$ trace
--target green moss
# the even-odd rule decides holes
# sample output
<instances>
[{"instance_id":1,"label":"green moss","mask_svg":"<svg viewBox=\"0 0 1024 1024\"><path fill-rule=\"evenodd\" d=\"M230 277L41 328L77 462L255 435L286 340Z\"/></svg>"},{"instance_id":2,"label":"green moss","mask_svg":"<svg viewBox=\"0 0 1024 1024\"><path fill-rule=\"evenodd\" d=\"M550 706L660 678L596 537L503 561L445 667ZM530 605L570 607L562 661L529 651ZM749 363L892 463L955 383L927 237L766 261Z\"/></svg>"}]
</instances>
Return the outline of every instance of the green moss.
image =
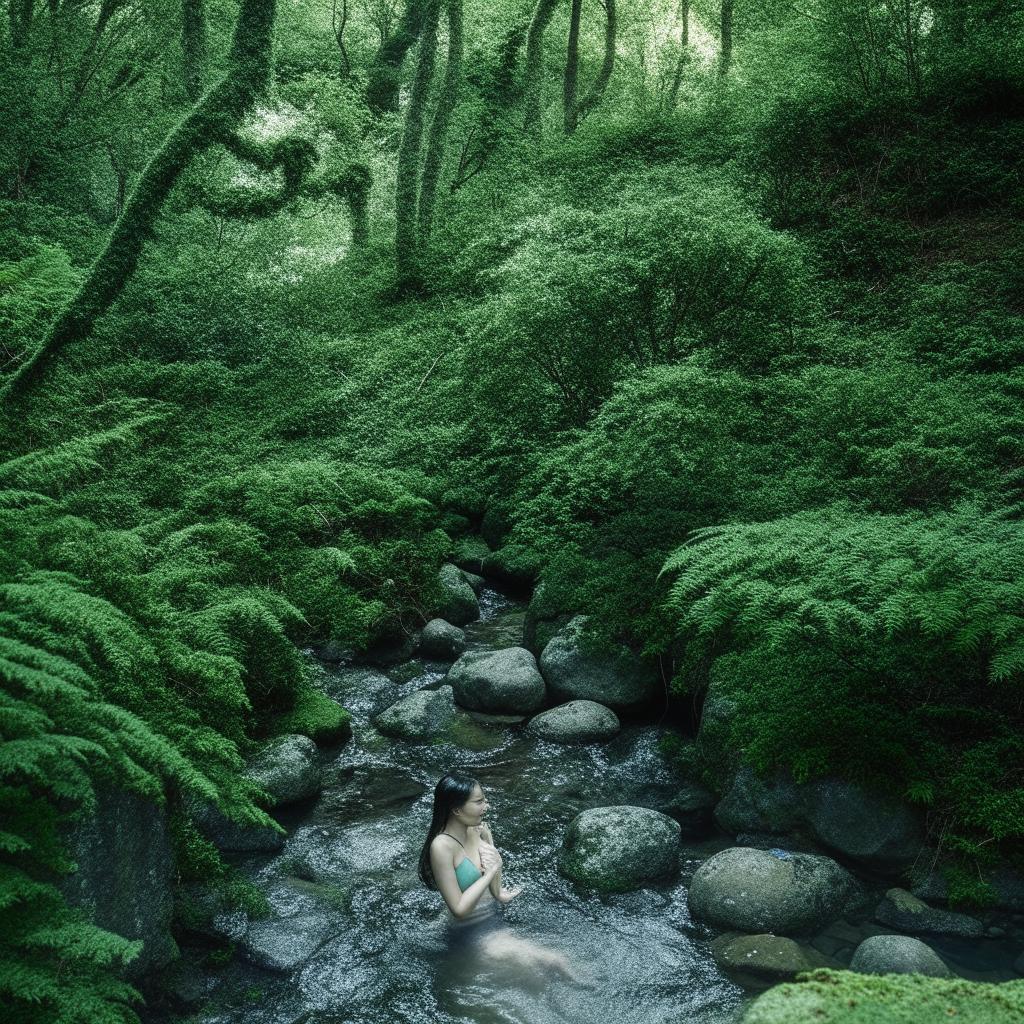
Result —
<instances>
[{"instance_id":1,"label":"green moss","mask_svg":"<svg viewBox=\"0 0 1024 1024\"><path fill-rule=\"evenodd\" d=\"M275 722L276 731L283 734L297 733L308 736L318 743L333 743L348 739L351 735L351 717L348 711L335 701L308 684L304 684L299 688L294 707Z\"/></svg>"},{"instance_id":2,"label":"green moss","mask_svg":"<svg viewBox=\"0 0 1024 1024\"><path fill-rule=\"evenodd\" d=\"M995 985L955 980L932 979L917 975L870 976L841 971L820 970L803 976L797 982L776 987L759 997L746 1013L744 1024L911 1024L953 1019L966 1024L1010 1024L1024 1019L1024 980Z\"/></svg>"}]
</instances>

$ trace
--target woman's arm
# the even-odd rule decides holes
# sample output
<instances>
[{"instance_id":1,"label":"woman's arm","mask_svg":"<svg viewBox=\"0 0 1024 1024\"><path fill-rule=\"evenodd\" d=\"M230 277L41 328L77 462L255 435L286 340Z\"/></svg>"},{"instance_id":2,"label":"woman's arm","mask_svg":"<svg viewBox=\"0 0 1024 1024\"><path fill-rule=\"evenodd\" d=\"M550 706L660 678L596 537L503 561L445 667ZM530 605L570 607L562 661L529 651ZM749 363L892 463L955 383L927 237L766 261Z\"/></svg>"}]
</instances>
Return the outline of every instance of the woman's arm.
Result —
<instances>
[{"instance_id":1,"label":"woman's arm","mask_svg":"<svg viewBox=\"0 0 1024 1024\"><path fill-rule=\"evenodd\" d=\"M439 890L453 916L463 918L473 910L501 867L500 856L494 861L484 864L484 874L464 891L460 890L452 861L453 851L449 844L435 839L431 846L430 857L432 871Z\"/></svg>"}]
</instances>

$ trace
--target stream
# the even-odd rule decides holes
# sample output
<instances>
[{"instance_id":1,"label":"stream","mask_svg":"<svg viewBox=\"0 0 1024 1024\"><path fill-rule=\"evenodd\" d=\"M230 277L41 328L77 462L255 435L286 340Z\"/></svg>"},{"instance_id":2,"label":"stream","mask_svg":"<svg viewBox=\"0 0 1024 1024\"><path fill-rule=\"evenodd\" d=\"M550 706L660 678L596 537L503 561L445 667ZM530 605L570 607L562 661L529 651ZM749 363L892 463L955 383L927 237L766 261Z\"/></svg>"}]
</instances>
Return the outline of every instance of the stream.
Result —
<instances>
[{"instance_id":1,"label":"stream","mask_svg":"<svg viewBox=\"0 0 1024 1024\"><path fill-rule=\"evenodd\" d=\"M267 894L272 918L260 926L293 963L287 972L259 968L237 953L218 967L201 947L182 949L194 975L189 1012L148 1011L143 1019L152 1024L188 1021L197 1024L389 1024L547 1024L612 1019L627 1024L736 1024L750 995L721 972L711 956L708 930L690 920L686 897L688 881L703 859L731 844L725 836L705 842L683 840L680 874L664 885L611 897L583 891L557 873L557 858L566 826L581 809L611 804L661 805L685 782L658 752L659 726L627 723L615 739L604 745L564 746L548 743L496 720L464 723L455 742L409 744L384 737L372 726L373 715L419 688L440 686L448 664L413 660L385 669L357 666L319 667L321 686L353 714L353 739L326 758L323 789L316 801L277 815L290 833L284 849L275 854L233 855L232 862ZM424 888L416 875L416 863L428 823L433 785L448 769L461 769L479 779L492 806L488 818L504 858L506 884L525 890L504 912L512 932L566 954L581 980L574 983L544 971L482 961L469 950L449 951L445 936L446 911L439 895ZM522 644L523 605L487 588L481 598L481 620L465 628L470 650L496 649Z\"/></svg>"}]
</instances>

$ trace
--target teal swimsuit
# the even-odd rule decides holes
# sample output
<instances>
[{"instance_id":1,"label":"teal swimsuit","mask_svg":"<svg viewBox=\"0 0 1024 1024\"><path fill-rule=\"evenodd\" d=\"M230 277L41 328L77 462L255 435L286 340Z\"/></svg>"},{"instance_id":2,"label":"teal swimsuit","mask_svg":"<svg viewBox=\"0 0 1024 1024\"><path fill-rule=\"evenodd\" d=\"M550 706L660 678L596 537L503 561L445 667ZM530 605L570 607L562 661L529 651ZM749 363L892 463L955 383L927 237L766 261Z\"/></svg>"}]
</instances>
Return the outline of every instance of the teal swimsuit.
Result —
<instances>
[{"instance_id":1,"label":"teal swimsuit","mask_svg":"<svg viewBox=\"0 0 1024 1024\"><path fill-rule=\"evenodd\" d=\"M471 885L482 877L482 874L475 864L466 855L461 862L455 868L455 874L460 887L461 891L466 891Z\"/></svg>"}]
</instances>

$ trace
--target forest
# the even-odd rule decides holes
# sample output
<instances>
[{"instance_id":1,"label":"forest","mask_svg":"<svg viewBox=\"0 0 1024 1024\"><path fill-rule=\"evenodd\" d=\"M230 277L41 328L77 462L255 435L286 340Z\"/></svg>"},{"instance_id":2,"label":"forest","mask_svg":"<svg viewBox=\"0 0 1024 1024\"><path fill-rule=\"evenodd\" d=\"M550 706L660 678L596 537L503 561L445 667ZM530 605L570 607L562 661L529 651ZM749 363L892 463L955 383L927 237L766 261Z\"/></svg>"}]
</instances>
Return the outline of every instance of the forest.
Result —
<instances>
[{"instance_id":1,"label":"forest","mask_svg":"<svg viewBox=\"0 0 1024 1024\"><path fill-rule=\"evenodd\" d=\"M738 768L804 788L834 778L896 801L922 822L924 849L899 884L940 876L950 913L1013 912L997 929L1024 948L1024 8L1011 0L276 0L8 0L0 47L0 1003L17 1024L132 1024L160 1002L150 981L129 970L143 943L99 923L69 895L70 834L114 786L166 816L176 886L212 879L226 904L265 914L262 896L199 826L200 804L241 827L281 829L245 764L278 735L345 738L353 712L323 692L310 649L357 661L414 641L446 600L445 564L456 563L521 601L539 634L586 615L583 645L595 658L624 647L658 672L659 757L721 798ZM844 970L794 984L821 988L828 1021L925 1021L929 983L967 1020L1004 1022L1024 1013L1024 980L989 984L921 979L907 1001ZM881 1009L847 1017L842 1007L877 998ZM1013 875L1020 885L1010 904L994 880Z\"/></svg>"}]
</instances>

